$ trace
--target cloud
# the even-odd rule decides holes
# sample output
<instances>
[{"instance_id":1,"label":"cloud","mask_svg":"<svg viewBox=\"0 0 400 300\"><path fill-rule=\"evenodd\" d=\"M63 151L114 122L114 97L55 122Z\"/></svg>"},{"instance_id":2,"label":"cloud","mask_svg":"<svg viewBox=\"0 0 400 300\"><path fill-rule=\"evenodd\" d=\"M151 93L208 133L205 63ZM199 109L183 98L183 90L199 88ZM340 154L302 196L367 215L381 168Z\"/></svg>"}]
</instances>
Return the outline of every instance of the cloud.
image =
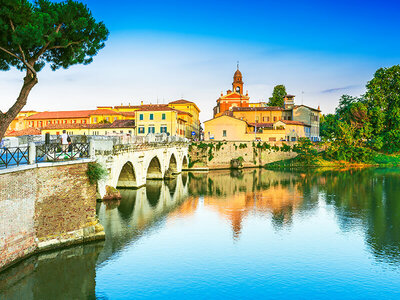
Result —
<instances>
[{"instance_id":1,"label":"cloud","mask_svg":"<svg viewBox=\"0 0 400 300\"><path fill-rule=\"evenodd\" d=\"M353 89L361 87L361 85L349 85L349 86L334 88L323 90L320 92L324 94L329 94L334 93L348 91L353 90Z\"/></svg>"}]
</instances>

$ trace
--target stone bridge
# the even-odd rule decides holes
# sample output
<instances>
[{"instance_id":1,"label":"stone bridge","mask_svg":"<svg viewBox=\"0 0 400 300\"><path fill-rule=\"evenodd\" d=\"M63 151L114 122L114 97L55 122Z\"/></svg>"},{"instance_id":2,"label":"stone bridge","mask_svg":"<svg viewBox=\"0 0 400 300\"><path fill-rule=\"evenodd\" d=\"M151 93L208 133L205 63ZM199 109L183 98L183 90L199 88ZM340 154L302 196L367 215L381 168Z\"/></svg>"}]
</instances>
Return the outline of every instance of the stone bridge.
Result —
<instances>
[{"instance_id":1,"label":"stone bridge","mask_svg":"<svg viewBox=\"0 0 400 300\"><path fill-rule=\"evenodd\" d=\"M109 175L107 179L102 181L98 184L100 196L105 196L105 187L110 186L116 188L137 188L146 185L147 180L161 180L180 173L188 168L188 143L162 143L114 145L104 142L94 142L93 146L96 160L108 169Z\"/></svg>"}]
</instances>

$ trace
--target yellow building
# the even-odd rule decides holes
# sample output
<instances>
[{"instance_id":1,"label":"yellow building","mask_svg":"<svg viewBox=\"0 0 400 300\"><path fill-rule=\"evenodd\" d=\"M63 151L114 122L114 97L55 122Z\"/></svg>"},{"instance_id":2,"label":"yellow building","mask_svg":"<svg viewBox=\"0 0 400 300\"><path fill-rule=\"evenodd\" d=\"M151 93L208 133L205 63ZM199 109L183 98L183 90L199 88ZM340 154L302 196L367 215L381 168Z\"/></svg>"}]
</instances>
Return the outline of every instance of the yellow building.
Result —
<instances>
[{"instance_id":1,"label":"yellow building","mask_svg":"<svg viewBox=\"0 0 400 300\"><path fill-rule=\"evenodd\" d=\"M11 123L8 128L8 131L20 131L24 129L28 128L26 120L29 117L38 113L35 111L20 111L17 116Z\"/></svg>"},{"instance_id":2,"label":"yellow building","mask_svg":"<svg viewBox=\"0 0 400 300\"><path fill-rule=\"evenodd\" d=\"M117 120L125 119L120 113L111 110L105 109L98 109L96 110L67 111L54 111L42 112L29 116L26 120L28 127L36 127L41 128L49 125L56 124L90 124L107 123L111 123Z\"/></svg>"},{"instance_id":3,"label":"yellow building","mask_svg":"<svg viewBox=\"0 0 400 300\"><path fill-rule=\"evenodd\" d=\"M204 132L204 139L208 141L211 140L221 141L225 140L234 141L252 141L256 140L272 142L279 141L296 141L300 138L304 137L308 137L308 134L310 127L301 122L284 120L280 120L273 123L249 123L244 120L225 115L220 116L204 122L205 127Z\"/></svg>"},{"instance_id":4,"label":"yellow building","mask_svg":"<svg viewBox=\"0 0 400 300\"><path fill-rule=\"evenodd\" d=\"M182 114L182 118L186 121L186 138L200 138L200 117L199 119L200 110L197 105L193 102L183 99L172 101L167 105L172 108L186 113L187 114Z\"/></svg>"},{"instance_id":5,"label":"yellow building","mask_svg":"<svg viewBox=\"0 0 400 300\"><path fill-rule=\"evenodd\" d=\"M140 136L144 136L148 134L166 133L172 136L176 136L185 137L186 135L185 129L186 125L186 121L178 115L180 112L165 105L143 105L138 109L134 111L135 115L136 129L136 135Z\"/></svg>"}]
</instances>

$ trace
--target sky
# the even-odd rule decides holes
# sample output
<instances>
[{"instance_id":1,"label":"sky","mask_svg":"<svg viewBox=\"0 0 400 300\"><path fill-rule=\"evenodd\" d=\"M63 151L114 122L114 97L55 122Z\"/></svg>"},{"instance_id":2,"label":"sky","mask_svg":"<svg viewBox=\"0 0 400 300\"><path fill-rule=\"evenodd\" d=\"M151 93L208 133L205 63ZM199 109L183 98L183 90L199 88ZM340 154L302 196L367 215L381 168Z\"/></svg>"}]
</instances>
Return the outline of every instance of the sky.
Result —
<instances>
[{"instance_id":1,"label":"sky","mask_svg":"<svg viewBox=\"0 0 400 300\"><path fill-rule=\"evenodd\" d=\"M244 87L248 92L252 102L267 101L275 85L284 83L288 93L296 95L296 103L315 107L320 106L323 113L333 113L341 94L360 95L365 92L365 86L378 68L400 64L400 1L360 1L356 0L316 1L258 1L250 0L244 1L230 0L178 1L84 0L96 19L104 22L111 33L105 45L89 66L76 66L54 72L46 68L39 73L39 84L35 86L30 95L25 109L44 110L66 110L93 109L97 106L148 103L164 103L182 98L195 102L201 110L201 121L212 118L212 109L221 93L231 89L233 77L238 60L243 75ZM7 110L16 98L22 84L23 74L15 70L0 73L0 110Z\"/></svg>"}]
</instances>

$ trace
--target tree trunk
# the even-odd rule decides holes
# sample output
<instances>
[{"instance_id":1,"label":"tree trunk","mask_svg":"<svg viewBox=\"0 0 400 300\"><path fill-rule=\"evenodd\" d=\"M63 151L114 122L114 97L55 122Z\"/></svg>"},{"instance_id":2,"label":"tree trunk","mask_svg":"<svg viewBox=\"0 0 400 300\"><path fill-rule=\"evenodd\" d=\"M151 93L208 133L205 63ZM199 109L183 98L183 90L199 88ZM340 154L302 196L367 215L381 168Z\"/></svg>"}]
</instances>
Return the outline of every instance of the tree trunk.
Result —
<instances>
[{"instance_id":1,"label":"tree trunk","mask_svg":"<svg viewBox=\"0 0 400 300\"><path fill-rule=\"evenodd\" d=\"M0 113L0 142L2 139L7 129L11 123L17 116L18 114L26 104L28 96L31 90L38 82L37 77L28 70L24 79L24 83L22 87L19 95L16 101L12 107L5 113Z\"/></svg>"}]
</instances>

